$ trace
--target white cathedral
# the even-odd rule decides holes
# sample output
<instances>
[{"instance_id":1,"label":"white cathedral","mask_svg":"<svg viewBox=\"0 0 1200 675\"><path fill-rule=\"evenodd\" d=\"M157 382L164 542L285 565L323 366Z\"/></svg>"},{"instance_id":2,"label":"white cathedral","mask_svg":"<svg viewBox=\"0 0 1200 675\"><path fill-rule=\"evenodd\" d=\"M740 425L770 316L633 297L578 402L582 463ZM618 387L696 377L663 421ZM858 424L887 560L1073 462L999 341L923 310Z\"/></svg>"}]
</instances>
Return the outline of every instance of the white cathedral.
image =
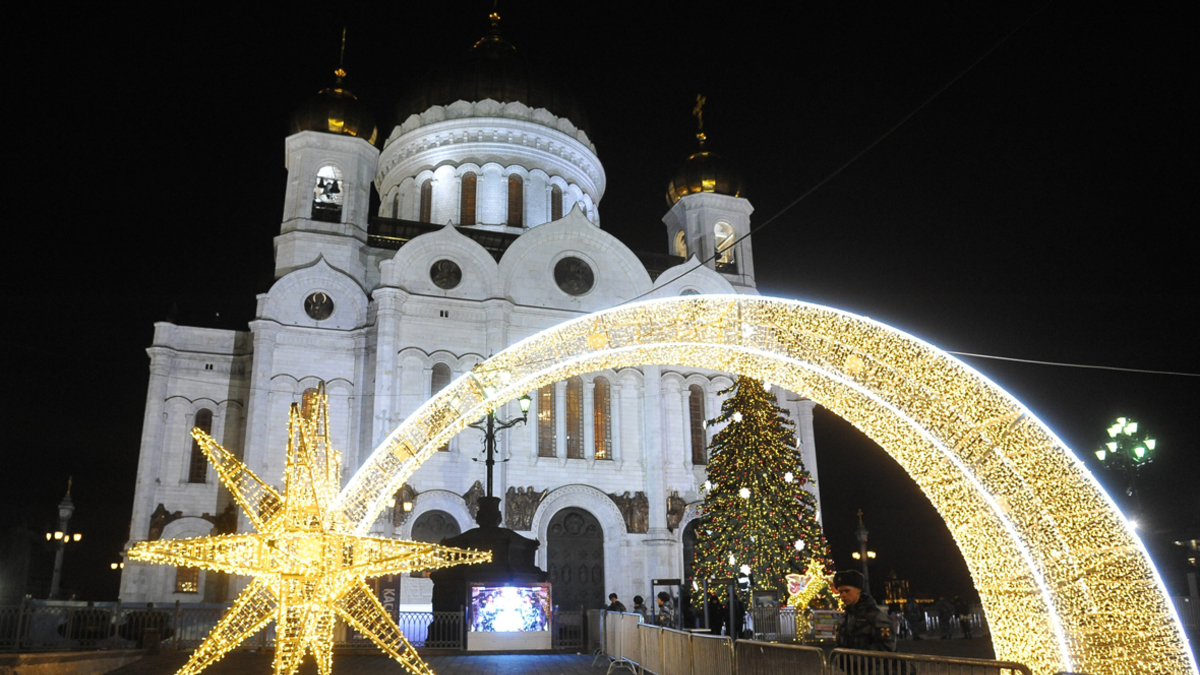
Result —
<instances>
[{"instance_id":1,"label":"white cathedral","mask_svg":"<svg viewBox=\"0 0 1200 675\"><path fill-rule=\"evenodd\" d=\"M499 34L493 14L493 28L462 60L416 83L398 111L400 123L378 148L374 119L339 79L298 110L285 143L288 178L281 228L275 240L275 283L258 298L255 318L244 332L156 323L129 543L155 538L186 538L249 529L188 432L201 426L263 478L280 485L285 462L287 410L320 381L327 382L334 444L342 451L346 480L390 431L440 388L507 346L556 324L636 298L701 293L756 293L751 241L747 238L752 210L735 172L701 145L668 184L664 252L637 253L600 228L606 175L577 103L527 64ZM576 376L530 393L529 421L500 433L495 486L507 527L540 542L536 562L551 574L553 603L565 609L601 607L608 593L650 596L651 578L686 578L711 429L703 423L720 410L719 392L733 383L728 374L650 366ZM435 542L471 528L485 473L480 432L468 428L421 466L373 528L375 534ZM219 574L127 562L119 593L125 602L227 602L238 589ZM795 423L805 467L817 478L811 402L789 392L775 391ZM415 574L395 580L399 609L428 609L432 584ZM369 213L372 185L379 195L378 214ZM515 402L500 413L505 419L521 416Z\"/></svg>"}]
</instances>

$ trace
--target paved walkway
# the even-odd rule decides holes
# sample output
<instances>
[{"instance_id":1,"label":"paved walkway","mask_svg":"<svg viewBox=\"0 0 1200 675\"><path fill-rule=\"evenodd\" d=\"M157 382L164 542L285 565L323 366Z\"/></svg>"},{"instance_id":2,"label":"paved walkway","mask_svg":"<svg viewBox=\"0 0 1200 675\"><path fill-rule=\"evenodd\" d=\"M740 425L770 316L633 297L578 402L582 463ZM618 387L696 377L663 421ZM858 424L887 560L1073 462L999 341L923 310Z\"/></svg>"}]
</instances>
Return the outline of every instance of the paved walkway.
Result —
<instances>
[{"instance_id":1,"label":"paved walkway","mask_svg":"<svg viewBox=\"0 0 1200 675\"><path fill-rule=\"evenodd\" d=\"M606 665L598 661L595 668L591 668L592 656L548 654L544 655L466 655L430 656L425 659L438 675L603 675ZM408 672L391 658L379 655L335 654L333 667L334 675L403 675ZM272 675L272 654L235 651L207 669L204 675ZM148 656L139 661L114 671L109 675L173 675L186 661L187 653L164 652L156 656ZM316 667L311 657L306 657L297 675L317 675Z\"/></svg>"}]
</instances>

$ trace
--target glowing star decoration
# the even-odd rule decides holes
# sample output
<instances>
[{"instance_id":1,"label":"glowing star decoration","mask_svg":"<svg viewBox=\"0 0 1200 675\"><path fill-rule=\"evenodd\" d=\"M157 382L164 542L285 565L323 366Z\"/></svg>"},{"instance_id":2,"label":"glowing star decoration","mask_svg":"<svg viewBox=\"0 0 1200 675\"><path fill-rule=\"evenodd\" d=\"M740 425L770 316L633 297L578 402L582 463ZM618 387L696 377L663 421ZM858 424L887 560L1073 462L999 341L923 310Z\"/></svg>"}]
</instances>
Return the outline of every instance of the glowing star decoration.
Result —
<instances>
[{"instance_id":1,"label":"glowing star decoration","mask_svg":"<svg viewBox=\"0 0 1200 675\"><path fill-rule=\"evenodd\" d=\"M828 581L822 574L822 570L817 562L811 560L805 574L790 574L785 576L789 595L787 605L801 610L806 609L812 600L820 593L822 589L828 586Z\"/></svg>"},{"instance_id":2,"label":"glowing star decoration","mask_svg":"<svg viewBox=\"0 0 1200 675\"><path fill-rule=\"evenodd\" d=\"M312 652L320 675L331 675L334 626L339 617L414 674L432 674L366 584L365 579L414 571L490 561L490 553L377 537L356 536L345 514L333 507L341 482L341 456L330 444L327 396L322 382L315 395L306 396L303 408L293 403L289 419L289 440L283 492L279 493L205 433L195 428L192 434L258 533L140 542L129 551L131 560L211 570L255 577L177 675L195 675L271 622L276 621L274 671L276 675L295 674L306 652Z\"/></svg>"},{"instance_id":3,"label":"glowing star decoration","mask_svg":"<svg viewBox=\"0 0 1200 675\"><path fill-rule=\"evenodd\" d=\"M472 421L528 392L575 375L650 365L707 368L765 380L825 407L873 439L912 477L944 519L967 564L984 607L997 658L1027 663L1036 675L1073 671L1102 675L1199 673L1177 611L1141 540L1083 463L1033 412L974 368L935 346L882 323L833 308L784 299L742 295L697 295L633 302L566 322L521 340L459 377L398 426L364 463L339 496L337 507L364 535L414 469ZM599 332L608 336L605 348L589 337Z\"/></svg>"}]
</instances>

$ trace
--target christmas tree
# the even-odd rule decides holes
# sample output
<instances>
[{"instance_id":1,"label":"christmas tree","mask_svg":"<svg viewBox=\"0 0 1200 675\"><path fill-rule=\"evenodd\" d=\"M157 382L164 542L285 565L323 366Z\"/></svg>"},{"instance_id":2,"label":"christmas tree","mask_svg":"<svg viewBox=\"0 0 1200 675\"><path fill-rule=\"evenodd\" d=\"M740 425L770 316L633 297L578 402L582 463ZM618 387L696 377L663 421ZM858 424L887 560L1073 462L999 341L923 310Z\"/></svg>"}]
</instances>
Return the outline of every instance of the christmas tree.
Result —
<instances>
[{"instance_id":1,"label":"christmas tree","mask_svg":"<svg viewBox=\"0 0 1200 675\"><path fill-rule=\"evenodd\" d=\"M707 423L727 423L710 443L708 474L695 544L695 580L736 578L739 597L748 607L751 590L776 590L780 599L787 598L786 574L804 575L810 568L824 574L829 572L828 547L817 519L815 496L805 487L812 479L804 467L795 436L794 423L776 403L776 399L758 380L743 377L721 394L734 393L724 401L720 415ZM709 587L719 602L725 603L726 587Z\"/></svg>"}]
</instances>

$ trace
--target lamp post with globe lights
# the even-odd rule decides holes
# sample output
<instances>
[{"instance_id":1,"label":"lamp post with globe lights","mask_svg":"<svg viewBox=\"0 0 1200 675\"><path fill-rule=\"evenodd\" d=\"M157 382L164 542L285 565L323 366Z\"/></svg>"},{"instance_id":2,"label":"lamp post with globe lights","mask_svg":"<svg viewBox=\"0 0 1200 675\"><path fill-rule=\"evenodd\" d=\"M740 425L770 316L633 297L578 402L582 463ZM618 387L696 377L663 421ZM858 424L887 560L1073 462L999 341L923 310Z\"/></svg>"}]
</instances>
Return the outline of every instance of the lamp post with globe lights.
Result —
<instances>
[{"instance_id":1,"label":"lamp post with globe lights","mask_svg":"<svg viewBox=\"0 0 1200 675\"><path fill-rule=\"evenodd\" d=\"M1106 470L1119 472L1123 479L1125 496L1133 499L1137 514L1141 516L1142 508L1138 486L1138 476L1142 468L1152 462L1157 446L1157 441L1153 438L1131 417L1120 417L1106 429L1108 438L1094 454Z\"/></svg>"},{"instance_id":2,"label":"lamp post with globe lights","mask_svg":"<svg viewBox=\"0 0 1200 675\"><path fill-rule=\"evenodd\" d=\"M58 527L53 533L45 532L46 540L55 542L56 551L52 579L48 599L56 599L59 593L64 553L67 543L79 543L82 537L81 533L71 533L69 529L69 522L73 514L74 508L70 493L73 478L69 478L67 491L58 507Z\"/></svg>"},{"instance_id":3,"label":"lamp post with globe lights","mask_svg":"<svg viewBox=\"0 0 1200 675\"><path fill-rule=\"evenodd\" d=\"M484 443L486 455L486 497L493 498L493 476L495 461L494 457L497 432L501 431L526 422L531 403L531 397L527 394L517 399L522 413L521 417L505 420L497 420L495 411L489 412L485 419L471 424L469 426L484 432Z\"/></svg>"},{"instance_id":4,"label":"lamp post with globe lights","mask_svg":"<svg viewBox=\"0 0 1200 675\"><path fill-rule=\"evenodd\" d=\"M861 561L864 580L864 591L870 594L869 565L869 561L876 559L876 552L867 549L868 532L863 522L863 512L860 508L857 513L858 517L858 526L855 532L856 537L859 542L859 550L852 553L853 559Z\"/></svg>"}]
</instances>

